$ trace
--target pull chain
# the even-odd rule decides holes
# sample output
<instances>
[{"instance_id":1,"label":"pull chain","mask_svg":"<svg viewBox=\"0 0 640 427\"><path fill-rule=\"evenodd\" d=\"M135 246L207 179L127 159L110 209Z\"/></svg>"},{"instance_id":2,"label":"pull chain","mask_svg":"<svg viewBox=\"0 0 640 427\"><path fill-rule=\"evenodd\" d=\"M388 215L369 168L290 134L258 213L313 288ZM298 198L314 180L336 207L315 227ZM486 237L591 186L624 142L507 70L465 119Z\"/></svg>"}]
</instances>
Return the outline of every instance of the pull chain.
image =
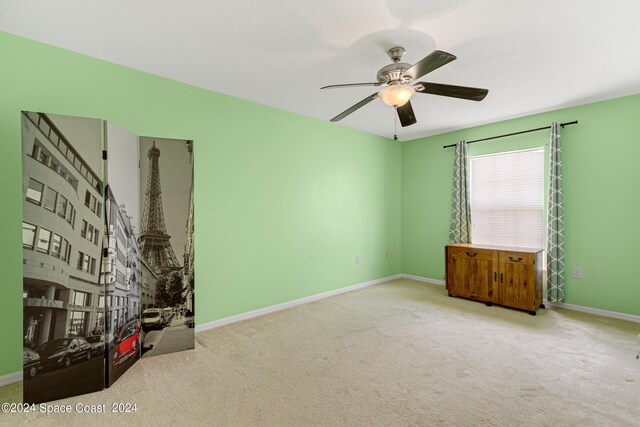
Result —
<instances>
[{"instance_id":1,"label":"pull chain","mask_svg":"<svg viewBox=\"0 0 640 427\"><path fill-rule=\"evenodd\" d=\"M394 116L394 141L396 141L398 140L397 131L397 107L393 108L396 110Z\"/></svg>"}]
</instances>

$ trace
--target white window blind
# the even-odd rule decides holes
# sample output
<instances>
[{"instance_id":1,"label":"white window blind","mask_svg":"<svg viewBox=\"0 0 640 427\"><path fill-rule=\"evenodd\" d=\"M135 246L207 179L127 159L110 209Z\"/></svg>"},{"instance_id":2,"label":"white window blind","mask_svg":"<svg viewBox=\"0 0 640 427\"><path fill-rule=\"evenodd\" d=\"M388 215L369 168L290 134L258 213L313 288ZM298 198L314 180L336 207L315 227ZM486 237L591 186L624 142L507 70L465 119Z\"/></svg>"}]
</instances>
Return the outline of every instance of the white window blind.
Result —
<instances>
[{"instance_id":1,"label":"white window blind","mask_svg":"<svg viewBox=\"0 0 640 427\"><path fill-rule=\"evenodd\" d=\"M544 148L534 149L471 157L470 162L470 185L471 201L472 243L544 249Z\"/></svg>"}]
</instances>

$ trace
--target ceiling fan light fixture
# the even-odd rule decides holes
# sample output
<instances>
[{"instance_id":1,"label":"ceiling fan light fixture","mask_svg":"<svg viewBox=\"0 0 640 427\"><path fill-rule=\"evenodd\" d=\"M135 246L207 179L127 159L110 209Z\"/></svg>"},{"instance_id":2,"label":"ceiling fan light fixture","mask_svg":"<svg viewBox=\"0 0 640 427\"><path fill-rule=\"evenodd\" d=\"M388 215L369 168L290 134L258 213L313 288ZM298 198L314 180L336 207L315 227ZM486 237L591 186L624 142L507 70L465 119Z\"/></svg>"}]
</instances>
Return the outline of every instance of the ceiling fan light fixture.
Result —
<instances>
[{"instance_id":1,"label":"ceiling fan light fixture","mask_svg":"<svg viewBox=\"0 0 640 427\"><path fill-rule=\"evenodd\" d=\"M396 108L406 104L415 93L415 89L411 86L404 84L392 84L381 89L378 93L378 95L386 105L391 106Z\"/></svg>"}]
</instances>

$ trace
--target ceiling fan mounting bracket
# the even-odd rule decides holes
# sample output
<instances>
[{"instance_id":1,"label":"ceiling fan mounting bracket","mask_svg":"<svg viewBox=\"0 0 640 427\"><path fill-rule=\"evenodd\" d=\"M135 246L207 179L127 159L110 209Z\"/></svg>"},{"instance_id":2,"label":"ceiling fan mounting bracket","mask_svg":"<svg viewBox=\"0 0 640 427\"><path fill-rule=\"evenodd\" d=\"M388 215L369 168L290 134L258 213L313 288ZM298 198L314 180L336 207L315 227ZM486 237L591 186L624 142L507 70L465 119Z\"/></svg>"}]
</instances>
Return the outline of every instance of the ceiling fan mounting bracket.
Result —
<instances>
[{"instance_id":1,"label":"ceiling fan mounting bracket","mask_svg":"<svg viewBox=\"0 0 640 427\"><path fill-rule=\"evenodd\" d=\"M387 53L392 61L395 63L401 62L400 61L405 52L405 49L402 47L393 47L387 51Z\"/></svg>"}]
</instances>

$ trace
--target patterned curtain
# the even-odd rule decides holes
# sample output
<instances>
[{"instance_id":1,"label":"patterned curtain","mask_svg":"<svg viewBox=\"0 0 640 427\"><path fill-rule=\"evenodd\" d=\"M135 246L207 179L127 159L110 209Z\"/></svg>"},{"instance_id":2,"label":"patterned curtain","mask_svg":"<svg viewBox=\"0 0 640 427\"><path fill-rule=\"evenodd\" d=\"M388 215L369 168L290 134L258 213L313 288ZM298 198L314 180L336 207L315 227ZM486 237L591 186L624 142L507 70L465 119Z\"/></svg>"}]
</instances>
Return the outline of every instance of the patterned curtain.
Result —
<instances>
[{"instance_id":1,"label":"patterned curtain","mask_svg":"<svg viewBox=\"0 0 640 427\"><path fill-rule=\"evenodd\" d=\"M470 206L469 185L468 168L467 145L466 141L461 141L456 144L456 151L454 165L453 187L452 194L452 210L449 234L449 243L470 243Z\"/></svg>"},{"instance_id":2,"label":"patterned curtain","mask_svg":"<svg viewBox=\"0 0 640 427\"><path fill-rule=\"evenodd\" d=\"M549 176L547 227L547 299L554 303L561 303L565 301L564 288L564 237L562 179L562 169L560 139L560 126L559 122L554 122L551 127Z\"/></svg>"}]
</instances>

